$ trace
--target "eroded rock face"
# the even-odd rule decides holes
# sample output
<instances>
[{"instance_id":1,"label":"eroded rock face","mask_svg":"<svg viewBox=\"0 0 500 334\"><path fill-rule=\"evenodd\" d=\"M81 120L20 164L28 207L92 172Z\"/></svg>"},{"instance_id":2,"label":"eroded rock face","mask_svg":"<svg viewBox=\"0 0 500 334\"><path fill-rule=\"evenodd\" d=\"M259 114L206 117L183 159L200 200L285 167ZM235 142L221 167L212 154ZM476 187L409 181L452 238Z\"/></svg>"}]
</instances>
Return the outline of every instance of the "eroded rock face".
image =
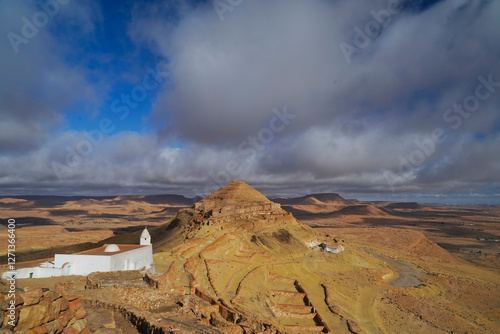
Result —
<instances>
[{"instance_id":1,"label":"eroded rock face","mask_svg":"<svg viewBox=\"0 0 500 334\"><path fill-rule=\"evenodd\" d=\"M282 217L289 214L281 208L280 204L270 201L263 195L250 186L243 182L238 181L234 181L214 192L199 202L194 204L192 208L184 211L192 216L191 221L193 225L198 226L211 225L215 224L220 225L225 223L258 218L265 219L278 216Z\"/></svg>"},{"instance_id":2,"label":"eroded rock face","mask_svg":"<svg viewBox=\"0 0 500 334\"><path fill-rule=\"evenodd\" d=\"M79 299L72 295L63 295L59 292L40 288L34 288L26 287L23 292L18 294L21 301L16 308L16 324L14 327L8 324L7 310L4 306L5 303L0 303L2 307L0 310L3 316L3 322L0 324L1 330L7 330L16 333L82 333L80 334L90 333L89 328L87 324L86 313L82 307ZM4 299L3 294L0 298Z\"/></svg>"},{"instance_id":3,"label":"eroded rock face","mask_svg":"<svg viewBox=\"0 0 500 334\"><path fill-rule=\"evenodd\" d=\"M250 186L243 182L237 181L232 182L209 195L199 202L194 204L193 209L195 217L212 218L227 216L235 216L264 214L268 215L273 213L280 214L285 213L281 208L280 204L270 201L263 195Z\"/></svg>"}]
</instances>

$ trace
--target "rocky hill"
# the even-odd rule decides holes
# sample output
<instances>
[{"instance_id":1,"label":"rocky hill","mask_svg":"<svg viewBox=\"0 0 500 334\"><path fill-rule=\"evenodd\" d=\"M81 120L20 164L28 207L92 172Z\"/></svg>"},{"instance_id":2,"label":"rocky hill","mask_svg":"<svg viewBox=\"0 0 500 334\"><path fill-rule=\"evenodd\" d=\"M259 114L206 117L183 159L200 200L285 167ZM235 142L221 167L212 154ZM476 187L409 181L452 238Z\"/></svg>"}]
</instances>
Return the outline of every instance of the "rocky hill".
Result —
<instances>
[{"instance_id":1,"label":"rocky hill","mask_svg":"<svg viewBox=\"0 0 500 334\"><path fill-rule=\"evenodd\" d=\"M213 237L228 230L239 234L249 242L268 248L270 252L276 252L283 248L288 248L292 252L306 249L305 243L314 238L313 230L294 219L292 215L281 208L279 204L271 201L244 182L234 181L214 192L192 206L192 208L180 210L177 216L170 224L153 228L153 242L159 251L170 249L181 240L197 239L209 235ZM156 229L160 232L169 228L169 233L156 233ZM280 244L279 239L285 239L286 243ZM155 235L163 235L163 237L155 238Z\"/></svg>"}]
</instances>

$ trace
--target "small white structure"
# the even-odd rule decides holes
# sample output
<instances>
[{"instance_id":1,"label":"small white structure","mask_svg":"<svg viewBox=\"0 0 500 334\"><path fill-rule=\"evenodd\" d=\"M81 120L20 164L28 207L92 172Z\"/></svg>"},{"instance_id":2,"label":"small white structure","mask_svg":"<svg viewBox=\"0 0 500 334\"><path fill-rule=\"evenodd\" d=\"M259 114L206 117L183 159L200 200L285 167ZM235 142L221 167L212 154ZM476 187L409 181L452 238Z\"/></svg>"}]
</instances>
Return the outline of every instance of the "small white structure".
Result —
<instances>
[{"instance_id":1,"label":"small white structure","mask_svg":"<svg viewBox=\"0 0 500 334\"><path fill-rule=\"evenodd\" d=\"M344 246L340 244L332 244L320 243L318 246L320 247L321 251L330 253L337 254L343 251L344 251Z\"/></svg>"},{"instance_id":2,"label":"small white structure","mask_svg":"<svg viewBox=\"0 0 500 334\"><path fill-rule=\"evenodd\" d=\"M16 272L5 272L1 277L8 279L15 275L15 278L32 278L58 276L81 275L87 275L93 272L104 272L126 270L139 270L148 269L154 271L154 266L151 239L149 232L145 229L141 234L140 245L124 245L108 244L101 247L73 254L56 254L53 261L41 263L38 267L24 268L17 269Z\"/></svg>"},{"instance_id":3,"label":"small white structure","mask_svg":"<svg viewBox=\"0 0 500 334\"><path fill-rule=\"evenodd\" d=\"M141 232L140 241L140 245L150 245L151 243L151 237L146 227L142 233Z\"/></svg>"}]
</instances>

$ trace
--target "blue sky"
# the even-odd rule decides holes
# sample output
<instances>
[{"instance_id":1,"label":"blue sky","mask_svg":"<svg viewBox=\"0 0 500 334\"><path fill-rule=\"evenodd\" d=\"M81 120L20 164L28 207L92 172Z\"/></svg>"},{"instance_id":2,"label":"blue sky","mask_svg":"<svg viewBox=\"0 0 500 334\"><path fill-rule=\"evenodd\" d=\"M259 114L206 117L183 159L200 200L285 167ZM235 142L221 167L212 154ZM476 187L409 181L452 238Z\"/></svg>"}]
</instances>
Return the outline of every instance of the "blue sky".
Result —
<instances>
[{"instance_id":1,"label":"blue sky","mask_svg":"<svg viewBox=\"0 0 500 334\"><path fill-rule=\"evenodd\" d=\"M500 3L486 0L406 0L300 1L296 0L248 1L135 1L28 0L22 1L0 1L0 73L0 192L5 195L28 194L136 194L179 193L188 196L205 195L233 179L244 180L269 195L291 196L319 192L337 192L345 196L376 200L395 199L447 202L500 203L500 74L499 63Z\"/></svg>"},{"instance_id":2,"label":"blue sky","mask_svg":"<svg viewBox=\"0 0 500 334\"><path fill-rule=\"evenodd\" d=\"M103 98L103 104L96 107L96 112L89 115L85 104L77 105L65 114L69 129L83 131L96 127L99 117L115 117L110 104L122 94L128 94L135 85L135 77L143 75L146 67L156 64L162 58L145 48L141 48L134 44L126 33L131 20L134 5L134 1L104 1L99 3L99 19L96 18L96 26L90 39L83 42L79 39L71 39L72 34L78 33L78 27L69 31L64 23L53 25L52 30L55 37L67 38L66 43L71 47L72 51L67 60L70 65L85 67L89 80L99 82L104 75L110 82L107 92L107 98ZM120 119L120 130L141 132L147 131L148 127L146 120L151 111L152 105L156 99L157 91L148 93L148 98L141 102L126 119Z\"/></svg>"}]
</instances>

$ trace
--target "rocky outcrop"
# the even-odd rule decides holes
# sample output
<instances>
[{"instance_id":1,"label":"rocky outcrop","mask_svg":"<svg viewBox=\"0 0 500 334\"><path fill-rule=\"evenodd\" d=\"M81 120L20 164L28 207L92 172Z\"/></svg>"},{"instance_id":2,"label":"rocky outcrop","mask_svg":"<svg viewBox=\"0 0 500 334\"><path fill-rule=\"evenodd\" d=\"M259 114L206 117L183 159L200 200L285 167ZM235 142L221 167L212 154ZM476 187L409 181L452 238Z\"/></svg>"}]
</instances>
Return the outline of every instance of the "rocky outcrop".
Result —
<instances>
[{"instance_id":1,"label":"rocky outcrop","mask_svg":"<svg viewBox=\"0 0 500 334\"><path fill-rule=\"evenodd\" d=\"M129 321L140 333L174 333L168 326L162 326L149 312L140 310L130 306L129 307L116 303L112 303L101 301L97 299L84 299L84 304L89 307L97 307L102 309L106 309L121 313L123 317ZM110 328L114 328L115 324L105 324L105 327Z\"/></svg>"},{"instance_id":2,"label":"rocky outcrop","mask_svg":"<svg viewBox=\"0 0 500 334\"><path fill-rule=\"evenodd\" d=\"M252 203L230 204L215 207L208 211L202 206L203 203L198 206L195 205L192 210L192 222L194 226L213 225L220 225L229 222L248 219L253 219L257 217L261 219L269 219L272 217L289 215L287 212L280 208L280 204L270 202L268 203Z\"/></svg>"},{"instance_id":3,"label":"rocky outcrop","mask_svg":"<svg viewBox=\"0 0 500 334\"><path fill-rule=\"evenodd\" d=\"M86 312L82 306L80 301L75 295L63 295L59 292L40 288L32 288L26 287L23 292L17 294L16 302L15 323L14 327L8 324L10 319L7 315L7 304L4 296L0 294L0 309L3 319L0 330L8 330L7 332L32 334L37 333L44 333L83 334L90 333L86 317Z\"/></svg>"},{"instance_id":4,"label":"rocky outcrop","mask_svg":"<svg viewBox=\"0 0 500 334\"><path fill-rule=\"evenodd\" d=\"M232 204L226 205L222 207L218 207L213 204L209 202L209 204L205 203L195 204L193 209L201 213L205 213L210 212L212 217L217 217L229 215L239 215L247 213L254 214L269 214L274 212L281 213L281 208L280 204L271 202L267 203L250 203ZM212 208L209 211L205 208L207 205Z\"/></svg>"},{"instance_id":5,"label":"rocky outcrop","mask_svg":"<svg viewBox=\"0 0 500 334\"><path fill-rule=\"evenodd\" d=\"M205 198L199 202L195 203L192 208L194 221L202 224L221 223L225 221L224 217L250 217L258 215L270 215L277 214L282 215L286 213L281 209L280 204L271 201L253 188L243 182L233 181Z\"/></svg>"}]
</instances>

